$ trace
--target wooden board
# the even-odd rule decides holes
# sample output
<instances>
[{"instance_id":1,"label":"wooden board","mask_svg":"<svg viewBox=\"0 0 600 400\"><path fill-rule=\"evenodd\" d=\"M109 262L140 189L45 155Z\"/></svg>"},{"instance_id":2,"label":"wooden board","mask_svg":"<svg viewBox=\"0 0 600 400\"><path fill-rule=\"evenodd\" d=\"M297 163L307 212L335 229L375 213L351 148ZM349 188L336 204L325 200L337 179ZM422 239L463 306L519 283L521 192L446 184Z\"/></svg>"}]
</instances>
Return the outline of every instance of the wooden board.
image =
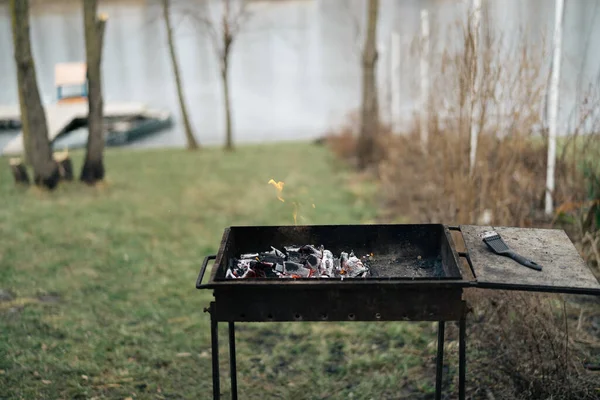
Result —
<instances>
[{"instance_id":1,"label":"wooden board","mask_svg":"<svg viewBox=\"0 0 600 400\"><path fill-rule=\"evenodd\" d=\"M55 86L82 85L86 83L86 79L87 67L86 63L60 63L55 65Z\"/></svg>"},{"instance_id":2,"label":"wooden board","mask_svg":"<svg viewBox=\"0 0 600 400\"><path fill-rule=\"evenodd\" d=\"M503 289L512 289L547 292L593 294L600 295L600 284L582 259L574 245L563 230L461 225L461 229L467 250L469 254L477 283L476 287L483 287ZM541 265L544 270L538 271L525 267L508 257L498 255L492 252L482 240L482 234L487 231L496 231L511 249Z\"/></svg>"}]
</instances>

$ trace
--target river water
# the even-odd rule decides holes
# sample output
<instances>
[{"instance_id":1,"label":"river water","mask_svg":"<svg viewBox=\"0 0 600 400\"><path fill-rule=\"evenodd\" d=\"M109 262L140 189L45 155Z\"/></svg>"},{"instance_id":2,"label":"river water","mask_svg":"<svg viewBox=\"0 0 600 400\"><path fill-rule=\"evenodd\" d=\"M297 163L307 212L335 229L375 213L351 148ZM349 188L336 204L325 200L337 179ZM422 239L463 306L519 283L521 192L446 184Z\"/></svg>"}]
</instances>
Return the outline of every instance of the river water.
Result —
<instances>
[{"instance_id":1,"label":"river water","mask_svg":"<svg viewBox=\"0 0 600 400\"><path fill-rule=\"evenodd\" d=\"M366 0L249 0L250 14L234 44L231 59L231 89L235 140L239 142L290 140L313 138L340 124L360 104L360 36L363 31ZM141 101L152 107L169 109L175 117L174 127L137 144L143 146L182 146L184 142L161 10L156 0L101 0L101 10L109 15L105 34L103 67L105 101ZM419 95L414 84L419 75L419 62L410 51L411 41L419 34L421 9L429 9L432 31L432 43L437 43L437 49L452 45L445 32L465 12L467 2L445 0L381 0L378 36L380 52L378 76L382 99L382 115L389 116L390 59L388 53L391 31L401 35L400 79L401 97L399 114L408 115L417 108ZM223 102L217 61L210 39L189 15L181 12L182 3L197 4L192 0L177 0L173 12L173 19L186 99L198 140L204 144L222 143L224 136ZM61 62L79 62L85 59L80 0L32 0L31 35L39 86L45 103L55 102L54 65ZM561 89L561 114L563 118L572 107L577 90L597 81L600 69L600 52L594 51L600 44L600 0L571 0L566 2ZM483 0L489 14L489 25L518 41L520 29L541 43L551 41L554 17L554 0ZM17 104L16 76L12 53L10 19L6 5L0 5L0 104ZM0 133L0 145L13 135ZM430 55L434 64L438 55L435 49Z\"/></svg>"}]
</instances>

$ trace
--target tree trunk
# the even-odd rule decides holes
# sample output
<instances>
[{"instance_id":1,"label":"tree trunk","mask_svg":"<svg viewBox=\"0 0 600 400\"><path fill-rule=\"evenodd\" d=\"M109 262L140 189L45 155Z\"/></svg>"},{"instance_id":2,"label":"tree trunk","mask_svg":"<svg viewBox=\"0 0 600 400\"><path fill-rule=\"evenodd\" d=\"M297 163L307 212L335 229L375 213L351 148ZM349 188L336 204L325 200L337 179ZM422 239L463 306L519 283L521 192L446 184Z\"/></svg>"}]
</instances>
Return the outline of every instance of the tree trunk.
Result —
<instances>
[{"instance_id":1,"label":"tree trunk","mask_svg":"<svg viewBox=\"0 0 600 400\"><path fill-rule=\"evenodd\" d=\"M67 151L59 153L55 153L53 157L57 163L59 168L60 179L67 181L73 181L73 169L72 162Z\"/></svg>"},{"instance_id":2,"label":"tree trunk","mask_svg":"<svg viewBox=\"0 0 600 400\"><path fill-rule=\"evenodd\" d=\"M375 148L375 142L379 126L378 95L376 81L376 67L377 57L376 40L379 0L368 0L368 9L367 32L363 49L362 64L362 101L360 133L358 143L358 165L360 169L366 168L373 160Z\"/></svg>"},{"instance_id":3,"label":"tree trunk","mask_svg":"<svg viewBox=\"0 0 600 400\"><path fill-rule=\"evenodd\" d=\"M226 140L225 149L229 151L233 150L234 148L232 133L231 107L230 102L229 82L228 77L228 72L229 64L228 55L226 55L222 61L222 66L221 73L224 95L225 114L226 120Z\"/></svg>"},{"instance_id":4,"label":"tree trunk","mask_svg":"<svg viewBox=\"0 0 600 400\"><path fill-rule=\"evenodd\" d=\"M12 158L9 162L14 179L16 184L29 185L30 182L28 174L25 166L20 159L16 158Z\"/></svg>"},{"instance_id":5,"label":"tree trunk","mask_svg":"<svg viewBox=\"0 0 600 400\"><path fill-rule=\"evenodd\" d=\"M103 116L103 104L101 70L101 61L104 31L106 22L106 15L97 16L97 0L83 0L83 8L86 54L88 86L88 129L89 129L85 162L81 171L80 180L89 184L93 184L103 179L105 172L103 162L104 139Z\"/></svg>"},{"instance_id":6,"label":"tree trunk","mask_svg":"<svg viewBox=\"0 0 600 400\"><path fill-rule=\"evenodd\" d=\"M17 72L19 100L22 126L24 151L26 159L33 166L34 176L34 182L38 185L43 185L51 189L58 184L59 176L57 164L53 160L48 135L46 117L41 101L36 79L35 67L31 49L29 30L29 9L28 0L10 0L14 53Z\"/></svg>"},{"instance_id":7,"label":"tree trunk","mask_svg":"<svg viewBox=\"0 0 600 400\"><path fill-rule=\"evenodd\" d=\"M170 17L170 0L162 0L163 12L163 17L165 22L171 61L175 79L179 103L182 116L187 143L187 148L190 150L194 150L200 148L195 138L194 133L189 118L186 104L184 98L183 90L181 80L178 61L176 53Z\"/></svg>"}]
</instances>

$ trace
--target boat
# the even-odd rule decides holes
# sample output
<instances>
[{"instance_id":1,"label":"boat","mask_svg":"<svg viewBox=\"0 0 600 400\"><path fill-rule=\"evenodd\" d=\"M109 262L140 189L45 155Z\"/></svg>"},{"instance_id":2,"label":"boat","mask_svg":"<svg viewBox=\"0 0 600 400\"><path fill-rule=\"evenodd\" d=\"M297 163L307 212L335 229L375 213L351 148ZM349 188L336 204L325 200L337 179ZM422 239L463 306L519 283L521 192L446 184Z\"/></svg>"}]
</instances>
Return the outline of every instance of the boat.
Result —
<instances>
[{"instance_id":1,"label":"boat","mask_svg":"<svg viewBox=\"0 0 600 400\"><path fill-rule=\"evenodd\" d=\"M156 110L150 110L143 115L125 120L117 121L112 124L109 123L106 132L106 146L120 146L128 144L147 136L172 126L172 119L169 112Z\"/></svg>"},{"instance_id":2,"label":"boat","mask_svg":"<svg viewBox=\"0 0 600 400\"><path fill-rule=\"evenodd\" d=\"M105 144L108 147L114 147L123 146L131 143L170 127L172 124L172 118L169 112L158 110L149 110L140 115L124 118L105 118L105 128L104 132ZM85 148L87 144L88 135L88 131L87 127L80 127L80 128L67 132L59 136L51 143L54 150Z\"/></svg>"}]
</instances>

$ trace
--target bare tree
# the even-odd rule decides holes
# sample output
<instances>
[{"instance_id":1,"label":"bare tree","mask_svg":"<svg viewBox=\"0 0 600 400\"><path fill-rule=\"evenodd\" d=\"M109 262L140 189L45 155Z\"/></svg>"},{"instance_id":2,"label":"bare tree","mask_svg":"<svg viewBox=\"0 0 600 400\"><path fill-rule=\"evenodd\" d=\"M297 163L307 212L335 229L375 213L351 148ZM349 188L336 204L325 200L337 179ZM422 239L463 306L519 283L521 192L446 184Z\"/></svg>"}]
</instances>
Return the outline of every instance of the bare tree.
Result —
<instances>
[{"instance_id":1,"label":"bare tree","mask_svg":"<svg viewBox=\"0 0 600 400\"><path fill-rule=\"evenodd\" d=\"M362 95L361 118L360 130L358 142L358 165L360 169L366 168L372 161L375 149L375 140L379 126L379 114L378 97L376 79L376 70L377 56L376 41L379 0L369 0L367 8L367 32L362 57Z\"/></svg>"},{"instance_id":2,"label":"bare tree","mask_svg":"<svg viewBox=\"0 0 600 400\"><path fill-rule=\"evenodd\" d=\"M170 0L162 0L162 5L163 17L166 27L169 50L174 74L178 97L181 112L183 121L187 144L187 148L190 150L194 150L199 148L198 142L196 140L190 121L184 96L180 73L179 65L176 52L170 13Z\"/></svg>"},{"instance_id":3,"label":"bare tree","mask_svg":"<svg viewBox=\"0 0 600 400\"><path fill-rule=\"evenodd\" d=\"M212 19L211 16L210 4L204 0L195 0L201 3L202 7L198 10L194 10L189 14L194 17L208 33L218 59L223 89L226 124L226 139L225 146L226 150L233 150L234 146L233 141L232 113L231 106L229 84L229 71L231 50L234 42L240 31L243 24L249 16L246 5L246 0L223 0L219 1L221 8L218 13L220 18L219 22Z\"/></svg>"},{"instance_id":4,"label":"bare tree","mask_svg":"<svg viewBox=\"0 0 600 400\"><path fill-rule=\"evenodd\" d=\"M56 186L60 178L57 164L52 157L52 153L48 137L47 123L44 109L42 105L37 84L35 68L31 47L29 28L29 0L10 0L10 4L15 64L16 62L19 99L22 125L24 154L27 161L32 164L34 172L34 182L38 185L43 185L51 189Z\"/></svg>"},{"instance_id":5,"label":"bare tree","mask_svg":"<svg viewBox=\"0 0 600 400\"><path fill-rule=\"evenodd\" d=\"M98 0L83 0L83 8L88 84L88 126L89 130L86 156L80 177L81 181L92 184L104 178L105 171L103 161L104 140L103 123L103 105L101 71L101 62L104 31L107 17L103 15L97 16L97 10Z\"/></svg>"}]
</instances>

